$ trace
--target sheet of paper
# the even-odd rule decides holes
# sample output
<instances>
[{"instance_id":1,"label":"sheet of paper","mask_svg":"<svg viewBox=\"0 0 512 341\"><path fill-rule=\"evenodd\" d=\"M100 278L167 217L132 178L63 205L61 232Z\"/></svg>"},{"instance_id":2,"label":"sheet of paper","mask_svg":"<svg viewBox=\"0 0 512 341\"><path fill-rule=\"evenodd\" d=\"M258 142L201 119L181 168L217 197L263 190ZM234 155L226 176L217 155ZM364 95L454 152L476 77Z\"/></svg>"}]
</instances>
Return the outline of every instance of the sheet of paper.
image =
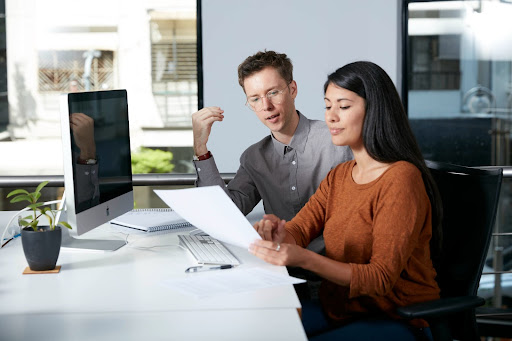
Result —
<instances>
[{"instance_id":1,"label":"sheet of paper","mask_svg":"<svg viewBox=\"0 0 512 341\"><path fill-rule=\"evenodd\" d=\"M207 233L211 236L223 242L246 248L257 239L261 239L250 223L224 191L218 186L203 187L174 190L156 190L154 191L164 202L181 216L193 225Z\"/></svg>"},{"instance_id":2,"label":"sheet of paper","mask_svg":"<svg viewBox=\"0 0 512 341\"><path fill-rule=\"evenodd\" d=\"M262 268L253 267L251 268L238 268L226 270L216 270L189 274L186 278L165 280L161 283L167 287L185 294L191 295L197 298L202 298L221 295L234 294L244 292L253 291L264 288L285 285L291 285L306 282L304 280L286 275L276 273Z\"/></svg>"}]
</instances>

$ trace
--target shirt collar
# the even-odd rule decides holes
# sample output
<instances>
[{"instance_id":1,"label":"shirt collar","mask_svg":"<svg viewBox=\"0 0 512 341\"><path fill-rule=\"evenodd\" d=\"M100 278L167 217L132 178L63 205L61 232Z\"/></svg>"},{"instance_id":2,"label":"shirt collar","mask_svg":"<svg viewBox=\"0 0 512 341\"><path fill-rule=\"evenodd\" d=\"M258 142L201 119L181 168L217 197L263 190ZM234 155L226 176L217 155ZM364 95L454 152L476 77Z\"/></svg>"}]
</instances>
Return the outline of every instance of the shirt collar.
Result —
<instances>
[{"instance_id":1,"label":"shirt collar","mask_svg":"<svg viewBox=\"0 0 512 341\"><path fill-rule=\"evenodd\" d=\"M299 122L295 132L288 146L300 152L304 152L308 137L310 129L310 123L308 119L297 110L297 114L299 115ZM278 155L283 156L285 155L285 151L286 145L280 142L274 138L273 134L271 134L274 148Z\"/></svg>"}]
</instances>

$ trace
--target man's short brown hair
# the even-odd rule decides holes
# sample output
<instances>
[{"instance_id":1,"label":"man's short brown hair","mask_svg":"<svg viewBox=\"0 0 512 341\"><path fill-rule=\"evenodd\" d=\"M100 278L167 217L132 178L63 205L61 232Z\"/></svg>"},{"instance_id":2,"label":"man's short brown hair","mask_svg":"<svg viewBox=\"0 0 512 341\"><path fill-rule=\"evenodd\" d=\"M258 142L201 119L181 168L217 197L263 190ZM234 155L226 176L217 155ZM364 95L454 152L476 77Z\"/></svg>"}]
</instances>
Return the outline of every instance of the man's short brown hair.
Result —
<instances>
[{"instance_id":1,"label":"man's short brown hair","mask_svg":"<svg viewBox=\"0 0 512 341\"><path fill-rule=\"evenodd\" d=\"M293 66L290 59L288 58L286 54L278 53L274 51L268 51L260 51L253 55L246 58L238 67L238 80L241 87L244 88L244 80L248 77L257 72L258 72L267 67L272 67L276 69L284 80L289 84L293 79Z\"/></svg>"}]
</instances>

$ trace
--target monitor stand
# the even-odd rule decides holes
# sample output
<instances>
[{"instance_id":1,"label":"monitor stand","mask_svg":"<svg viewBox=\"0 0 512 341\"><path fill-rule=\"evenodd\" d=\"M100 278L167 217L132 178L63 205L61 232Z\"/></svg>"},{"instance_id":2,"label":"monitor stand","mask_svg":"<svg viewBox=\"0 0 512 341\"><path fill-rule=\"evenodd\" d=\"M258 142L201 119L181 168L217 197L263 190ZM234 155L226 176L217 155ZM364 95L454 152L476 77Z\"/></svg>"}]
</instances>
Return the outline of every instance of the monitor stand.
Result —
<instances>
[{"instance_id":1,"label":"monitor stand","mask_svg":"<svg viewBox=\"0 0 512 341\"><path fill-rule=\"evenodd\" d=\"M69 229L61 226L62 232L62 237L61 250L65 251L80 252L101 252L114 251L127 244L124 240L91 239L86 239L76 238L70 235ZM65 207L65 198L63 195L62 203L55 219L57 224L60 220L67 221L67 213Z\"/></svg>"},{"instance_id":2,"label":"monitor stand","mask_svg":"<svg viewBox=\"0 0 512 341\"><path fill-rule=\"evenodd\" d=\"M62 239L61 250L70 251L101 252L114 251L127 244L124 240L113 240L91 239L83 239L75 238L71 236L67 228L62 227Z\"/></svg>"}]
</instances>

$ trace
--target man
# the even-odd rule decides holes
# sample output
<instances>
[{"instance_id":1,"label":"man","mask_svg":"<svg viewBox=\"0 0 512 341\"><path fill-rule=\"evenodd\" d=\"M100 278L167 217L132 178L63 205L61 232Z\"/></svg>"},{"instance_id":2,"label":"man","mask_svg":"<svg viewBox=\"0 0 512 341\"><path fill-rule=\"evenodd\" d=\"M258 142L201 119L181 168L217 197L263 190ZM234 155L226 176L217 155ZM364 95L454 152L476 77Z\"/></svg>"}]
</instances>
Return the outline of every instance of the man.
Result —
<instances>
[{"instance_id":1,"label":"man","mask_svg":"<svg viewBox=\"0 0 512 341\"><path fill-rule=\"evenodd\" d=\"M99 172L99 167L96 154L96 144L94 136L94 119L84 113L72 113L69 118L73 139L75 143L72 145L73 151L73 158L75 165L73 168L76 186L81 190L77 191L76 208L79 212L97 205L100 203Z\"/></svg>"},{"instance_id":2,"label":"man","mask_svg":"<svg viewBox=\"0 0 512 341\"><path fill-rule=\"evenodd\" d=\"M271 130L271 134L246 149L240 158L240 166L233 180L226 187L219 173L212 154L206 147L213 123L224 119L223 110L218 107L205 107L192 115L195 161L198 186L220 185L246 216L262 199L266 214L273 214L282 219L289 220L302 208L327 174L330 169L343 162L353 158L349 147L337 147L332 144L330 134L325 122L308 119L295 108L294 101L297 95L297 85L292 76L293 67L289 58L284 54L280 54L273 51L264 51L249 57L238 67L238 80L247 97L246 105L253 110L262 123Z\"/></svg>"}]
</instances>

